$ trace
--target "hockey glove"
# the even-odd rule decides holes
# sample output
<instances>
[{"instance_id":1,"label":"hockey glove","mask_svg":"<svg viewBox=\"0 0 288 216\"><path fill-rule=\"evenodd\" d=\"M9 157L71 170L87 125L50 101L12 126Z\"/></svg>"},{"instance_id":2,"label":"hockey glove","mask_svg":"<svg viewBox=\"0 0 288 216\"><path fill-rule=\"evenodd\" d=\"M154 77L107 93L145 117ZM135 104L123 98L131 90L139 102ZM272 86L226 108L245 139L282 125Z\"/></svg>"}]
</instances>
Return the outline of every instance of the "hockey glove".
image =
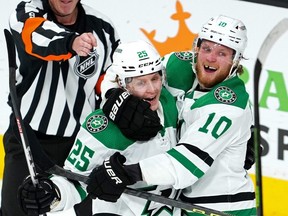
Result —
<instances>
[{"instance_id":1,"label":"hockey glove","mask_svg":"<svg viewBox=\"0 0 288 216\"><path fill-rule=\"evenodd\" d=\"M115 152L110 158L105 160L102 165L94 169L90 175L87 187L87 191L92 199L98 198L105 201L116 202L124 191L127 185L133 185L137 180L132 174L128 173L124 165L126 158L118 152Z\"/></svg>"},{"instance_id":2,"label":"hockey glove","mask_svg":"<svg viewBox=\"0 0 288 216\"><path fill-rule=\"evenodd\" d=\"M254 130L255 129L251 128L251 136L247 143L246 157L245 158L244 169L248 170L252 167L255 162L255 158L254 135ZM263 148L263 147L260 143L260 147L259 152L261 156Z\"/></svg>"},{"instance_id":3,"label":"hockey glove","mask_svg":"<svg viewBox=\"0 0 288 216\"><path fill-rule=\"evenodd\" d=\"M19 187L18 190L18 200L21 208L24 212L25 214L30 216L34 215L37 216L45 213L48 212L59 203L60 199L60 192L56 185L49 179L47 177L43 177L37 176L39 183L39 185L35 186L33 184L30 176L28 176Z\"/></svg>"},{"instance_id":4,"label":"hockey glove","mask_svg":"<svg viewBox=\"0 0 288 216\"><path fill-rule=\"evenodd\" d=\"M120 88L119 88L109 90L109 95L107 100L103 107L103 111L107 117L115 123L121 131L126 137L134 140L145 141L157 135L158 131L162 129L161 123L156 111L151 111L149 103L137 97L132 95Z\"/></svg>"},{"instance_id":5,"label":"hockey glove","mask_svg":"<svg viewBox=\"0 0 288 216\"><path fill-rule=\"evenodd\" d=\"M250 136L252 137L248 140L247 145L246 156L245 158L244 169L249 170L253 165L255 163L254 148L253 136Z\"/></svg>"}]
</instances>

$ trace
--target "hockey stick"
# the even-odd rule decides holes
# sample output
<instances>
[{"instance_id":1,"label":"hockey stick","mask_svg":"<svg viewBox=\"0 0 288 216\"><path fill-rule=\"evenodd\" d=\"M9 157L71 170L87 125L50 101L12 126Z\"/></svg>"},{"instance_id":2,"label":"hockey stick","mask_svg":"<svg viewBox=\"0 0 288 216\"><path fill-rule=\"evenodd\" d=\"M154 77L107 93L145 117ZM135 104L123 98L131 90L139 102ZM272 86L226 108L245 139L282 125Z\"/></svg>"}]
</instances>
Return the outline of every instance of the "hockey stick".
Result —
<instances>
[{"instance_id":1,"label":"hockey stick","mask_svg":"<svg viewBox=\"0 0 288 216\"><path fill-rule=\"evenodd\" d=\"M30 125L25 125L28 133L28 137L31 143L31 151L34 156L36 163L39 167L41 169L47 173L61 176L71 180L82 182L87 184L89 180L89 177L76 173L70 171L62 168L55 164L53 164L45 153L42 148L39 148L40 144L32 130ZM215 210L188 203L177 200L172 199L158 195L143 191L141 191L129 188L125 188L124 193L126 194L145 199L151 201L178 208L189 210L196 213L204 215L217 216L227 216L231 214L229 214Z\"/></svg>"},{"instance_id":2,"label":"hockey stick","mask_svg":"<svg viewBox=\"0 0 288 216\"><path fill-rule=\"evenodd\" d=\"M35 161L37 166L43 171L47 173L52 174L58 175L66 178L72 180L88 183L89 177L76 173L66 170L52 162L50 159L42 149L38 140L29 124L22 120L19 105L17 100L17 96L15 84L16 80L15 77L15 73L17 68L16 61L16 56L14 40L10 32L6 28L4 31L7 44L8 53L9 61L9 80L10 92L13 110L15 115L25 154L29 171L32 181L34 185L38 185L39 183L36 177ZM177 208L189 210L196 213L204 215L219 216L229 216L230 214L211 209L172 199L161 196L143 191L139 191L131 188L126 188L124 193L137 197L175 207Z\"/></svg>"},{"instance_id":3,"label":"hockey stick","mask_svg":"<svg viewBox=\"0 0 288 216\"><path fill-rule=\"evenodd\" d=\"M39 183L37 178L36 177L37 174L32 154L31 153L26 131L23 122L19 106L19 103L17 99L16 84L16 71L17 67L16 60L16 56L15 43L13 37L9 31L10 30L4 29L4 32L6 41L8 57L9 73L9 88L11 101L12 105L12 109L15 116L15 119L17 124L18 130L23 148L28 168L31 179L32 182L35 187L39 187ZM46 216L46 213L42 215Z\"/></svg>"},{"instance_id":4,"label":"hockey stick","mask_svg":"<svg viewBox=\"0 0 288 216\"><path fill-rule=\"evenodd\" d=\"M263 216L263 203L262 180L262 174L260 148L261 148L260 143L260 130L259 103L259 81L262 68L272 47L279 38L287 31L288 27L288 18L285 18L278 23L270 32L267 36L262 44L258 54L254 69L254 121L255 126L254 131L254 137L255 159L255 166L256 170L255 174L256 180L256 198L257 216Z\"/></svg>"},{"instance_id":5,"label":"hockey stick","mask_svg":"<svg viewBox=\"0 0 288 216\"><path fill-rule=\"evenodd\" d=\"M178 200L171 199L160 195L154 194L151 193L130 188L126 188L123 193L133 196L142 198L151 201L178 208L183 209L185 209L196 213L204 215L219 216L227 216L232 215L227 213L226 213L212 209L207 208L196 205ZM63 169L56 165L47 171L51 174L54 174L65 177L71 180L74 180L83 182L87 184L89 179L89 177L74 173L70 171Z\"/></svg>"},{"instance_id":6,"label":"hockey stick","mask_svg":"<svg viewBox=\"0 0 288 216\"><path fill-rule=\"evenodd\" d=\"M8 56L9 66L9 87L11 99L12 107L15 117L22 144L23 146L26 159L29 171L30 176L34 185L38 184L38 182L36 178L35 179L36 174L36 170L34 164L32 155L27 140L27 138L21 115L19 108L18 110L19 105L17 100L16 89L15 84L16 86L16 80L15 75L17 67L16 62L16 56L14 40L10 32L6 29L4 29L5 39L6 39Z\"/></svg>"}]
</instances>

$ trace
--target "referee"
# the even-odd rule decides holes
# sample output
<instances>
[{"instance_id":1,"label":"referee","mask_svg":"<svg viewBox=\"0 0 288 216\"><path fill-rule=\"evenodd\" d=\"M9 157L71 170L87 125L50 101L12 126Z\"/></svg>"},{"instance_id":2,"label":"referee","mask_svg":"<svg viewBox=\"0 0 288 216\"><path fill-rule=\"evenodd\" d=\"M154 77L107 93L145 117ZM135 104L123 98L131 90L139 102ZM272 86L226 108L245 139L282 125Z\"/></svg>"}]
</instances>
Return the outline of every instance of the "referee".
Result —
<instances>
[{"instance_id":1,"label":"referee","mask_svg":"<svg viewBox=\"0 0 288 216\"><path fill-rule=\"evenodd\" d=\"M113 52L119 44L119 37L108 17L93 9L80 3L80 0L33 0L20 2L15 10L11 15L9 21L11 30L16 44L19 61L19 70L17 70L17 92L22 116L25 122L30 124L47 155L57 164L62 166L73 144L75 136L86 116L98 107L101 101L100 92L100 85L104 72L111 63L111 57ZM18 206L17 195L17 189L25 177L29 174L13 113L10 117L10 124L4 135L5 163L2 190L2 216L20 216L25 215ZM12 106L9 98L8 104Z\"/></svg>"}]
</instances>

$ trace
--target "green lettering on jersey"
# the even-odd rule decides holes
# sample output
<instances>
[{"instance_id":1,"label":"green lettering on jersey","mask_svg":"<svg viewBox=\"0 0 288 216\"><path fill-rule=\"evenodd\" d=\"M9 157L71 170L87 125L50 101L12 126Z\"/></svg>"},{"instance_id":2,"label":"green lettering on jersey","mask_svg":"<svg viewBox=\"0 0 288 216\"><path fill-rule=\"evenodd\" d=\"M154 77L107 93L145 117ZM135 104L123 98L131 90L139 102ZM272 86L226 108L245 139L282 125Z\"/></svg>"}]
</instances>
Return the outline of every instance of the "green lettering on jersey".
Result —
<instances>
[{"instance_id":1,"label":"green lettering on jersey","mask_svg":"<svg viewBox=\"0 0 288 216\"><path fill-rule=\"evenodd\" d=\"M208 127L209 126L213 119L215 115L215 113L211 113L210 115L209 113L209 116L204 126L200 128L199 127L199 131L207 134L208 132L207 126Z\"/></svg>"},{"instance_id":2,"label":"green lettering on jersey","mask_svg":"<svg viewBox=\"0 0 288 216\"><path fill-rule=\"evenodd\" d=\"M95 152L89 148L85 145L83 145L81 141L77 139L77 140L67 159L71 164L75 166L78 170L82 171L86 171L90 162L90 160L93 156Z\"/></svg>"},{"instance_id":3,"label":"green lettering on jersey","mask_svg":"<svg viewBox=\"0 0 288 216\"><path fill-rule=\"evenodd\" d=\"M206 122L203 127L201 127L197 130L199 131L207 134L209 131L208 126L210 125L213 127L211 133L212 136L216 139L221 136L221 135L227 131L232 124L232 121L228 118L225 116L221 116L219 120L215 123L215 121L213 121L215 116L215 113L211 113L208 118Z\"/></svg>"}]
</instances>

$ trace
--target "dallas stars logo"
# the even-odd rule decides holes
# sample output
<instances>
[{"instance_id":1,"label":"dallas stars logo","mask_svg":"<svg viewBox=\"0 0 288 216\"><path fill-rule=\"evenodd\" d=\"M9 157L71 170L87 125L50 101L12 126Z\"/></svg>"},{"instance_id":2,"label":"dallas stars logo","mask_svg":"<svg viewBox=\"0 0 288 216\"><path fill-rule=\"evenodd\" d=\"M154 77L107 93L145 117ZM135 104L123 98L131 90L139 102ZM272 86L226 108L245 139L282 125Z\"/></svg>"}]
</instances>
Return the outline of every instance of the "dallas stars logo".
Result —
<instances>
[{"instance_id":1,"label":"dallas stars logo","mask_svg":"<svg viewBox=\"0 0 288 216\"><path fill-rule=\"evenodd\" d=\"M94 115L92 116L87 120L86 125L87 129L92 133L96 133L99 132L103 130L107 127L108 123L108 121L107 117L100 115Z\"/></svg>"},{"instance_id":2,"label":"dallas stars logo","mask_svg":"<svg viewBox=\"0 0 288 216\"><path fill-rule=\"evenodd\" d=\"M224 86L220 86L222 87L218 87L214 92L214 95L217 100L223 103L230 104L234 103L236 101L237 97L233 90L232 90L229 88Z\"/></svg>"},{"instance_id":3,"label":"dallas stars logo","mask_svg":"<svg viewBox=\"0 0 288 216\"><path fill-rule=\"evenodd\" d=\"M192 60L193 56L193 54L191 52L187 51L183 52L177 52L176 51L175 56L181 60Z\"/></svg>"}]
</instances>

